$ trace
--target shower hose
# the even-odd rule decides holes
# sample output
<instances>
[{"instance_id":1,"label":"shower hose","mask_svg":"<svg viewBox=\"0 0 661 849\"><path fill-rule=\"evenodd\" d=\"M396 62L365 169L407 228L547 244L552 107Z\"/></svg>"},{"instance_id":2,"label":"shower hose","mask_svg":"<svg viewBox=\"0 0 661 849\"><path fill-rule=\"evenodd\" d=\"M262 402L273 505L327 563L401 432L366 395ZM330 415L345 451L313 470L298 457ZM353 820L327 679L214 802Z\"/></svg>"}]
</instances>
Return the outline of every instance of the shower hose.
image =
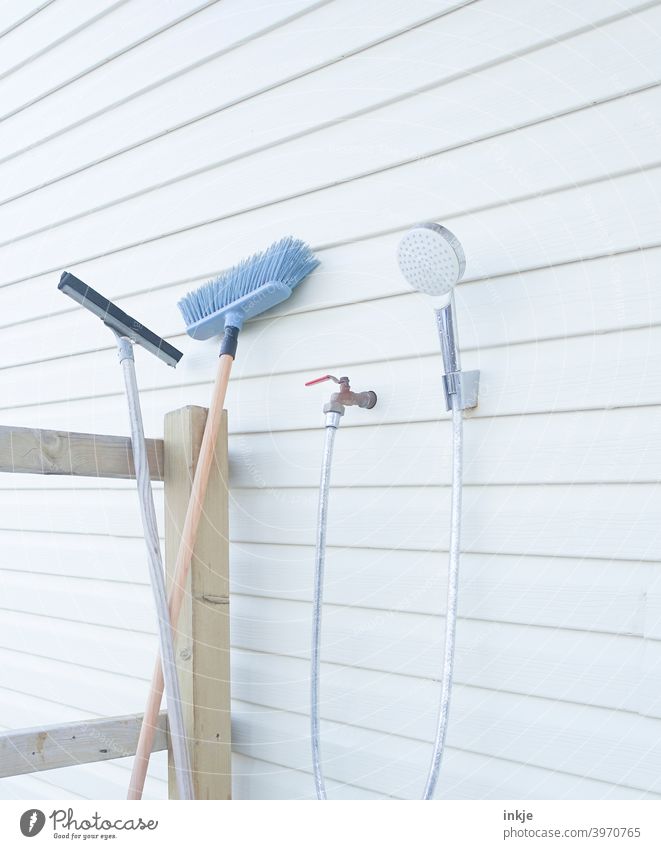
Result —
<instances>
[{"instance_id":1,"label":"shower hose","mask_svg":"<svg viewBox=\"0 0 661 849\"><path fill-rule=\"evenodd\" d=\"M458 394L450 395L452 406L452 484L450 534L444 654L441 678L441 692L432 753L428 774L422 798L427 801L433 798L440 770L448 723L453 674L457 611L460 550L463 449L463 412ZM311 660L311 736L313 769L317 799L324 800L327 796L321 760L319 725L319 696L320 652L326 541L330 479L335 436L341 417L336 413L327 413L318 509L314 585Z\"/></svg>"}]
</instances>

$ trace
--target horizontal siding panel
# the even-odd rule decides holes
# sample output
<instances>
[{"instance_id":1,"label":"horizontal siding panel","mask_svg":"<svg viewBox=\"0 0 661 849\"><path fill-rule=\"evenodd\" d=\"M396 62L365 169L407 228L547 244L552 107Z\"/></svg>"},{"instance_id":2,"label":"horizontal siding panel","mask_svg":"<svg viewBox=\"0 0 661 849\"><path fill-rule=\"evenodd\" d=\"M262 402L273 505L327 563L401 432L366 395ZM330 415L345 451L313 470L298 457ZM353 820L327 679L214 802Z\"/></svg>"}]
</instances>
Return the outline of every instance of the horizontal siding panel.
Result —
<instances>
[{"instance_id":1,"label":"horizontal siding panel","mask_svg":"<svg viewBox=\"0 0 661 849\"><path fill-rule=\"evenodd\" d=\"M469 274L486 277L642 247L659 243L651 212L657 207L661 168L530 199L445 221L461 238L469 258ZM123 253L124 277L127 262L136 277L141 273L139 253L152 258L143 271L152 280L161 276L160 269L168 267L170 276L189 279L204 269L224 266L219 245L230 246L227 264L289 229L314 244L366 236L365 227L397 228L423 217L444 219L442 205L426 185L423 198L418 196L415 186L409 184L396 211L387 199L392 188L384 173L350 186L340 186L309 197L282 203L277 221L268 209L258 210L218 224L201 227ZM5 250L7 278L16 259L16 271L24 279L36 256L18 256L28 247L25 241ZM63 302L55 287L57 275L52 273L21 287L25 297L49 290ZM114 297L115 293L103 287L101 277L90 277L81 263L71 269ZM597 207L604 213L601 220L592 214ZM541 231L547 236L543 246L538 237ZM373 184L372 180L381 181L382 192ZM113 262L106 263L107 272L112 270Z\"/></svg>"},{"instance_id":2,"label":"horizontal siding panel","mask_svg":"<svg viewBox=\"0 0 661 849\"><path fill-rule=\"evenodd\" d=\"M642 639L602 634L465 620L458 624L455 681L484 689L504 690L537 697L642 713L659 718L659 699L654 682L658 673L658 665L652 661L661 654L659 643L645 646ZM327 606L324 613L322 657L327 662L437 680L440 673L443 624L441 617ZM308 658L310 649L311 605L270 599L235 597L233 601L233 644L237 648L277 655Z\"/></svg>"},{"instance_id":3,"label":"horizontal siding panel","mask_svg":"<svg viewBox=\"0 0 661 849\"><path fill-rule=\"evenodd\" d=\"M220 104L217 92L204 85L188 90L185 97L170 96L167 107L147 117L130 104L110 110L23 154L21 168L0 167L3 197L9 197L124 151L135 150L123 163L117 190L131 173L139 186L145 179L157 182L271 144L426 88L450 84L448 95L453 107L444 118L450 144L454 127L464 127L463 134L478 119L482 134L567 108L569 103L587 103L653 80L647 63L635 62L619 41L617 27L623 26L625 40L633 25L615 20L604 33L589 26L646 5L639 3L583 3L581 7L540 2L522 6L482 1L478 10L459 4L456 13L365 49L349 50L325 63L314 63L300 75L267 80L267 92L225 89ZM224 56L207 70L208 77L222 76L235 87L245 80L245 69L233 70L246 49L242 47L240 56ZM654 56L652 32L635 22L638 55ZM610 64L617 60L618 80L595 73L597 65L586 62L584 56L597 54ZM578 73L582 78L583 101L572 83ZM488 40L473 37L476 30L482 31L487 18ZM84 180L87 186L105 169L98 168ZM444 5L427 4L432 13L442 14ZM555 44L556 40L573 36L576 44ZM518 55L537 50L534 61ZM166 76L162 97L168 97L170 85ZM644 13L643 23L654 19L654 11ZM149 152L141 173L135 166ZM499 102L493 114L483 104ZM262 51L273 38L258 43ZM310 28L304 40L318 35ZM516 92L510 85L513 76L517 78ZM384 3L379 6L379 19L384 15ZM475 99L483 101L480 109L473 106ZM433 96L446 98L445 92L434 92ZM370 19L370 36L377 23ZM259 61L250 73L259 73ZM286 30L277 34L279 44ZM107 193L106 182L98 188Z\"/></svg>"},{"instance_id":4,"label":"horizontal siding panel","mask_svg":"<svg viewBox=\"0 0 661 849\"><path fill-rule=\"evenodd\" d=\"M172 126L171 105L179 101L188 105L190 117L198 116L206 110L198 104L211 96L216 106L219 95L216 86L209 87L209 80L227 80L226 94L232 101L274 84L274 67L278 77L287 79L364 46L371 41L377 41L462 3L450 1L415 0L404 8L392 1L378 4L379 15L356 18L355 7L345 0L333 3L296 0L273 5L268 12L258 2L250 5L233 0L230 4L186 22L135 52L128 53L94 76L90 74L15 118L8 124L0 148L0 157L5 158L44 138L44 126L48 127L51 135L81 122L101 110L123 105L119 118L128 130L136 119L150 133ZM190 12L209 4L189 1ZM145 10L146 23L153 23L154 12ZM152 116L144 123L146 102ZM286 25L282 31L271 32L280 22ZM160 4L164 18L173 16ZM224 29L228 32L225 40L216 34ZM89 98L100 87L98 100ZM267 64L263 60L267 54L273 58ZM315 10L309 19L305 12ZM159 27L149 26L153 34Z\"/></svg>"},{"instance_id":5,"label":"horizontal siding panel","mask_svg":"<svg viewBox=\"0 0 661 849\"><path fill-rule=\"evenodd\" d=\"M166 3L159 3L154 0L143 0L139 7L132 4L118 4L111 17L98 20L82 31L74 32L68 40L36 58L32 62L0 81L0 99L2 103L2 121L50 95L48 109L52 108L58 99L55 93L119 56L139 46L164 29L207 5L203 0L170 0ZM82 82L78 90L89 91ZM24 136L23 144L30 142L29 136ZM5 144L12 138L10 129ZM3 146L1 156L6 155L7 149ZM51 114L42 108L41 115ZM63 96L71 96L68 91Z\"/></svg>"},{"instance_id":6,"label":"horizontal siding panel","mask_svg":"<svg viewBox=\"0 0 661 849\"><path fill-rule=\"evenodd\" d=\"M87 797L61 789L59 785L31 776L18 776L20 777L0 779L0 798L6 800L40 799L47 800L74 799L83 799Z\"/></svg>"},{"instance_id":7,"label":"horizontal siding panel","mask_svg":"<svg viewBox=\"0 0 661 849\"><path fill-rule=\"evenodd\" d=\"M454 690L447 744L450 748L482 753L535 766L564 771L584 777L661 792L661 746L658 742L661 720L538 699L459 686ZM348 724L430 743L433 739L439 695L439 683L338 667L326 667L322 673L320 710L322 720ZM303 661L237 652L234 659L233 693L236 699L304 715L309 709L308 668Z\"/></svg>"},{"instance_id":8,"label":"horizontal siding panel","mask_svg":"<svg viewBox=\"0 0 661 849\"><path fill-rule=\"evenodd\" d=\"M609 485L607 500L600 485L567 485L524 487L508 486L466 487L463 545L466 551L517 554L659 560L659 543L656 520L657 484ZM328 538L329 545L387 548L446 549L448 526L438 518L448 515L450 488L408 487L399 489L362 488L347 489L333 499ZM84 498L74 492L62 491L54 499L40 492L22 491L20 501L5 491L0 491L4 528L19 530L142 537L138 508L121 492L86 492ZM235 490L229 506L233 540L238 541L310 545L314 540L316 489L274 490L270 491ZM162 515L162 495L156 492L157 512Z\"/></svg>"},{"instance_id":9,"label":"horizontal siding panel","mask_svg":"<svg viewBox=\"0 0 661 849\"><path fill-rule=\"evenodd\" d=\"M147 584L149 580L144 540L115 537L96 537L93 541L85 535L41 532L27 535L19 529L0 531L0 543L3 553L3 561L1 569L25 575L60 575L106 582L110 581L125 582L127 592L131 592L131 584ZM84 500L85 496L82 492L79 499ZM3 578L0 570L0 586ZM35 576L37 582L41 579Z\"/></svg>"},{"instance_id":10,"label":"horizontal siding panel","mask_svg":"<svg viewBox=\"0 0 661 849\"><path fill-rule=\"evenodd\" d=\"M0 798L43 799L90 799L125 799L130 777L130 771L133 759L129 758L52 770L40 773L39 778L28 776L0 779ZM150 761L150 774L145 785L144 799L167 799L167 753L159 752L152 755Z\"/></svg>"},{"instance_id":11,"label":"horizontal siding panel","mask_svg":"<svg viewBox=\"0 0 661 849\"><path fill-rule=\"evenodd\" d=\"M125 493L135 491L135 483L128 479L84 477L75 474L58 474L49 472L44 474L36 472L25 472L18 470L14 472L0 472L0 490L9 490L17 492L24 490L39 490L50 492L65 490L73 490L82 492L91 490L96 491L117 490ZM161 482L152 480L152 485L156 491L162 488Z\"/></svg>"},{"instance_id":12,"label":"horizontal siding panel","mask_svg":"<svg viewBox=\"0 0 661 849\"><path fill-rule=\"evenodd\" d=\"M76 262L72 270L114 298L136 288L136 279L144 289L174 281L196 280L231 264L289 230L310 241L317 250L329 244L376 236L379 228L397 230L424 216L446 219L454 213L425 186L423 198L417 196L415 186L408 184L396 209L377 192L373 181L381 181L385 190L393 175L381 174L348 186L340 186L309 197L283 202L276 221L270 210L258 210L227 221L195 229L96 260ZM627 251L658 244L658 236L645 216L657 202L659 169L517 202L446 221L461 238L468 257L468 277L491 277L565 263L588 257ZM28 283L29 259L16 254L16 279L22 280L21 293L38 301L45 316L51 307L59 312L70 308L56 288L60 264ZM35 317L33 312L18 307L12 286L0 290L0 303L7 321ZM26 251L28 242L4 249L6 282L11 279L10 263L16 251ZM400 234L396 233L379 245L382 263L387 261L389 245L395 246ZM391 252L389 278L396 275L396 266ZM592 214L597 207L604 211L603 221ZM549 233L542 247L538 232ZM42 253L30 260L42 265ZM83 230L79 229L79 237L87 243ZM636 210L636 221L632 221L632 210ZM174 299L171 315L176 316ZM398 279L399 292L405 289Z\"/></svg>"},{"instance_id":13,"label":"horizontal siding panel","mask_svg":"<svg viewBox=\"0 0 661 849\"><path fill-rule=\"evenodd\" d=\"M660 329L653 328L593 337L583 337L467 352L463 364L465 369L481 368L481 387L478 407L472 415L483 417L596 409L658 404L661 399L661 384L657 374L647 366L659 341ZM380 397L375 411L353 411L352 425L368 425L378 417L378 422L433 421L439 418L441 403L439 389L439 356L412 352L410 359L354 364L341 356L331 363L334 371L349 373L355 388L373 388ZM230 386L228 403L232 432L292 429L292 410L298 410L296 426L302 428L319 428L322 422L320 403L326 396L312 400L313 393L303 388L304 381L312 376L309 369L305 373L269 374L268 386L262 379L235 380Z\"/></svg>"},{"instance_id":14,"label":"horizontal siding panel","mask_svg":"<svg viewBox=\"0 0 661 849\"><path fill-rule=\"evenodd\" d=\"M41 724L63 723L85 718L93 718L93 714L75 708L67 704L48 699L46 687L36 696L21 692L5 686L2 690L2 701L0 705L0 726L5 730L35 727Z\"/></svg>"},{"instance_id":15,"label":"horizontal siding panel","mask_svg":"<svg viewBox=\"0 0 661 849\"><path fill-rule=\"evenodd\" d=\"M442 186L449 209L474 208L523 193L545 192L559 185L567 185L657 163L661 132L654 117L661 107L661 88L647 91L456 149L430 155L444 147L445 130L426 129L423 147L415 116L430 108L429 101L390 105L383 116L367 115L326 129L321 136L308 137L269 149L232 166L204 172L136 197L141 187L131 184L129 200L85 217L84 228L89 251L108 250L215 219L223 218L288 197L302 195L425 157L427 161L410 165L403 178L415 184L428 178L431 183ZM70 251L75 231L82 227L78 219L68 223L59 223L95 210L105 202L85 173L78 188L68 180L0 208L2 244L48 229L48 239L61 239ZM115 186L113 174L99 175L104 185ZM96 229L103 238L103 245L95 248L92 234ZM124 164L118 159L113 166L121 172Z\"/></svg>"},{"instance_id":16,"label":"horizontal siding panel","mask_svg":"<svg viewBox=\"0 0 661 849\"><path fill-rule=\"evenodd\" d=\"M82 714L90 713L96 716L119 716L143 710L146 699L146 687L134 678L87 668L83 680L79 668L73 664L34 657L27 658L14 652L0 649L0 656L3 662L3 685L11 690L73 707ZM24 720L19 714L4 723L10 727L22 727Z\"/></svg>"},{"instance_id":17,"label":"horizontal siding panel","mask_svg":"<svg viewBox=\"0 0 661 849\"><path fill-rule=\"evenodd\" d=\"M616 173L643 169L658 162L659 131L647 106L636 108L630 97L599 108L597 116L585 111L544 125L524 128L503 139L489 139L439 155L405 163L395 171L360 172L360 159L346 142L339 147L340 153L329 153L318 142L315 148L305 139L225 171L201 175L131 200L128 209L120 204L86 218L83 224L76 221L4 246L6 282L81 262L85 259L160 239L166 234L179 234L234 222L246 216L269 217L271 203L307 208L320 224L325 216L334 211L338 220L324 223L326 240L336 230L335 240L351 240L350 227L384 230L399 227L419 214L447 219L469 211L475 211ZM31 227L30 219L9 205L4 213L24 230ZM394 184L407 188L396 207L388 203ZM653 190L658 179L655 171L643 175ZM657 90L638 96L651 102L657 95ZM622 126L632 125L632 141L623 133ZM354 199L356 210L349 213L348 195ZM467 252L469 273L474 273L471 254ZM9 224L9 235L16 230L16 224ZM576 146L576 136L582 137L582 145ZM229 199L228 207L221 204L224 197Z\"/></svg>"},{"instance_id":18,"label":"horizontal siding panel","mask_svg":"<svg viewBox=\"0 0 661 849\"><path fill-rule=\"evenodd\" d=\"M466 618L643 636L645 615L649 618L649 594L655 586L656 564L518 556L464 554L461 563L459 615ZM364 615L371 616L377 610L432 614L445 613L446 605L447 554L443 552L404 551L379 549L329 548L327 552L325 599L328 604L371 609ZM312 546L237 544L231 546L232 590L236 594L296 601L311 601L314 551Z\"/></svg>"},{"instance_id":19,"label":"horizontal siding panel","mask_svg":"<svg viewBox=\"0 0 661 849\"><path fill-rule=\"evenodd\" d=\"M29 614L23 612L5 611L0 610L0 647L20 653L24 656L32 655L66 661L74 666L94 668L124 675L128 670L137 675L146 670L151 674L157 649L156 626L153 634L136 633L116 628ZM140 684L135 679L134 686L139 698ZM147 694L147 685L145 680L144 699Z\"/></svg>"},{"instance_id":20,"label":"horizontal siding panel","mask_svg":"<svg viewBox=\"0 0 661 849\"><path fill-rule=\"evenodd\" d=\"M457 681L474 686L640 712L650 716L661 716L661 704L652 684L661 666L660 645L620 636L545 629L461 619L459 627ZM85 680L105 675L110 683L130 670L132 676L142 676L143 684L133 677L127 680L126 698L144 699L156 648L155 637L83 623L2 611L0 615L0 636L6 656L15 658L12 666L8 661L6 686L55 698L52 688L44 688L42 675L28 675L34 662L47 668L60 659L74 677L86 666ZM442 623L439 617L371 609L326 606L323 655L328 662L435 679L438 674ZM233 642L237 648L307 658L309 654L310 604L235 596L233 600ZM141 709L122 700L115 713ZM82 705L81 699L97 697L76 689L76 705Z\"/></svg>"},{"instance_id":21,"label":"horizontal siding panel","mask_svg":"<svg viewBox=\"0 0 661 849\"><path fill-rule=\"evenodd\" d=\"M104 536L142 537L142 530L137 492L127 493L117 490L76 492L67 490L51 493L24 490L18 495L5 490L0 492L0 511L2 527L9 530L38 531L87 534L98 534ZM159 525L162 535L163 491L154 491L154 497Z\"/></svg>"},{"instance_id":22,"label":"horizontal siding panel","mask_svg":"<svg viewBox=\"0 0 661 849\"><path fill-rule=\"evenodd\" d=\"M517 556L465 554L462 563L460 614L468 618L653 637L652 626L654 609L651 594L656 589L655 564ZM91 549L89 539L76 537L43 540L41 534L32 535L19 546L8 532L0 534L7 565L0 573L1 608L148 632L154 632L153 605L141 541L136 540L129 554L136 568L125 574L122 540L95 540L93 556L85 560L80 551ZM445 552L329 548L326 600L330 604L436 615L444 611L447 558ZM313 547L236 543L231 546L232 591L242 595L310 601L312 590ZM48 562L48 551L55 555L54 563Z\"/></svg>"},{"instance_id":23,"label":"horizontal siding panel","mask_svg":"<svg viewBox=\"0 0 661 849\"><path fill-rule=\"evenodd\" d=\"M661 328L647 328L608 335L581 337L466 352L463 368L481 368L480 402L473 416L486 417L660 404L661 378L646 366L661 338ZM17 426L60 427L48 410L38 411L46 404L66 401L70 413L67 428L125 434L126 430L121 372L107 351L79 357L75 368L65 359L5 371L0 380L4 400L0 422ZM408 358L352 361L349 350L344 356L337 344L337 359L326 362L326 369L350 375L353 387L375 389L380 401L373 411L350 410L346 418L353 426L435 420L445 414L440 396L439 355L428 353L421 334L410 334ZM228 394L231 433L320 428L323 422L321 407L328 393L304 388L304 383L316 374L309 368L304 371L277 373L277 355L265 375L242 380L240 358ZM149 433L159 433L165 412L188 403L208 405L210 385L217 357L205 356L197 347L175 372L139 349L137 353L138 382L143 392L145 427ZM81 399L88 414L95 407L102 416L93 426L76 417L75 398ZM305 339L306 346L320 345L319 340ZM13 409L26 407L20 418Z\"/></svg>"},{"instance_id":24,"label":"horizontal siding panel","mask_svg":"<svg viewBox=\"0 0 661 849\"><path fill-rule=\"evenodd\" d=\"M481 368L480 402L473 415L477 417L542 413L657 404L661 398L659 382L653 370L641 370L641 364L647 363L659 341L659 329L652 328L601 336L573 338L466 352L463 364L466 369ZM441 415L439 391L439 355L427 353L424 348L420 351L411 350L409 360L385 358L378 362L356 362L340 354L331 364L335 371L349 373L355 388L373 388L379 396L379 403L373 412L353 411L352 425L368 425L378 418L380 423L435 420ZM301 388L310 375L309 371L278 374L270 370L266 397L264 381L260 378L234 381L230 388L228 407L232 411L231 426L234 432L280 430L288 420L291 430L292 410L298 410L297 425L303 428L316 428L322 425L321 404L327 394ZM409 335L414 346L422 336L417 333ZM241 375L240 360L236 371Z\"/></svg>"},{"instance_id":25,"label":"horizontal siding panel","mask_svg":"<svg viewBox=\"0 0 661 849\"><path fill-rule=\"evenodd\" d=\"M465 429L466 459L464 479L467 484L604 483L656 482L661 476L661 409L651 406L643 417L633 408L495 418L473 418ZM360 427L344 426L334 448L333 485L339 487L355 486L448 485L450 481L450 424L445 418L436 422L412 422L389 426L364 424ZM323 436L321 428L309 430L235 434L230 441L230 482L233 487L262 489L270 487L312 487L318 484ZM22 490L58 491L63 490L117 491L131 501L134 483L60 476L21 475L0 474L0 489L18 493ZM19 546L13 549L13 556L26 557Z\"/></svg>"},{"instance_id":26,"label":"horizontal siding panel","mask_svg":"<svg viewBox=\"0 0 661 849\"><path fill-rule=\"evenodd\" d=\"M463 545L465 551L558 556L658 560L660 556L657 518L658 484L642 484L637 486L613 485L606 490L598 485L537 487L465 487ZM412 487L399 490L378 488L345 489L331 501L327 544L336 546L447 550L450 488L438 489ZM310 545L314 539L317 494L314 489L266 491L235 490L230 509L231 537L237 541Z\"/></svg>"},{"instance_id":27,"label":"horizontal siding panel","mask_svg":"<svg viewBox=\"0 0 661 849\"><path fill-rule=\"evenodd\" d=\"M30 612L40 616L48 616L148 633L154 631L157 621L152 593L149 587L115 583L102 582L98 580L40 575L23 575L7 572L0 572L0 606L6 610Z\"/></svg>"},{"instance_id":28,"label":"horizontal siding panel","mask_svg":"<svg viewBox=\"0 0 661 849\"><path fill-rule=\"evenodd\" d=\"M435 797L446 799L544 799L599 798L604 799L655 798L654 794L563 773L448 748ZM347 781L402 798L420 798L427 769L430 747L417 742L336 723L324 723L322 727L325 769L329 777L341 781ZM307 717L279 712L275 723L273 712L268 709L237 703L233 731L236 750L249 757L269 757L281 764L305 771L309 763L309 733Z\"/></svg>"},{"instance_id":29,"label":"horizontal siding panel","mask_svg":"<svg viewBox=\"0 0 661 849\"><path fill-rule=\"evenodd\" d=\"M116 396L95 398L59 404L13 409L4 413L0 409L0 422L11 426L48 427L110 433L126 436L128 429ZM156 433L158 428L162 428L164 415L171 410L176 409L188 403L208 406L211 386L201 385L197 390L180 388L149 398L146 393L142 393L143 416L146 432ZM177 399L171 404L174 395ZM192 400L195 394L198 400ZM53 421L61 424L52 425Z\"/></svg>"},{"instance_id":30,"label":"horizontal siding panel","mask_svg":"<svg viewBox=\"0 0 661 849\"><path fill-rule=\"evenodd\" d=\"M390 356L393 333L404 350L437 353L438 343L428 304L408 287L394 262L398 234L319 252L321 265L285 304L247 325L242 333L241 352L237 367L242 375L265 373L274 367L282 371L300 365L299 346L280 346L282 336L306 342L306 361L311 369L338 358L338 334L341 330L342 351L354 350L356 359ZM462 350L633 328L661 323L661 296L654 282L661 249L657 248L513 274L493 279L463 282L457 291ZM28 306L15 296L15 287L0 288L0 302L5 311L0 336L6 349L4 368L96 351L115 351L111 335L100 331L99 325L56 290L53 279L48 286L42 281L43 299L60 313L30 320L31 334L27 334L22 320L28 315ZM136 317L148 317L151 325L186 352L181 368L190 361L196 368L215 359L217 342L191 343L183 333L184 325L176 301L203 280L119 299L121 307ZM401 331L408 326L416 326L416 336ZM275 364L270 349L280 349ZM93 277L88 280L106 291Z\"/></svg>"},{"instance_id":31,"label":"horizontal siding panel","mask_svg":"<svg viewBox=\"0 0 661 849\"><path fill-rule=\"evenodd\" d=\"M465 426L465 449L464 480L466 484L607 483L657 482L661 477L661 409L652 406L643 416L634 408L496 418L473 418ZM416 485L449 485L451 472L451 423L445 419L437 422L414 422L393 426L369 425L342 428L334 446L332 485L338 487ZM274 487L316 487L319 481L323 435L321 429L234 435L230 445L230 482L233 487L263 489Z\"/></svg>"},{"instance_id":32,"label":"horizontal siding panel","mask_svg":"<svg viewBox=\"0 0 661 849\"><path fill-rule=\"evenodd\" d=\"M35 15L52 4L53 0L4 0L2 11L2 18L0 24L0 36L4 37L7 34L29 20Z\"/></svg>"},{"instance_id":33,"label":"horizontal siding panel","mask_svg":"<svg viewBox=\"0 0 661 849\"><path fill-rule=\"evenodd\" d=\"M70 426L91 431L113 431L118 434L126 433L122 409L123 399L103 396L99 398L26 407L0 411L0 422L5 425L65 428ZM161 426L165 413L186 404L208 405L211 389L207 384L184 386L158 392L143 393L143 413L148 427L153 433ZM292 423L280 418L277 422L269 421L266 425L255 411L253 422L247 422L235 404L230 404L230 425L234 427L230 442L230 453L241 452L242 440L247 434L268 431L270 426L274 432L287 432ZM373 385L379 390L379 383L359 366L351 369L352 381L356 387ZM321 435L322 421L316 405L310 409L310 419L303 422L295 434L311 428L315 434ZM353 421L347 416L342 428L343 435L353 427L372 426L358 411ZM436 421L437 411L424 410L419 422ZM644 404L646 416L655 417L657 407ZM514 420L511 427L519 427L521 411L510 414ZM290 409L303 410L299 398L295 398ZM466 426L466 433L478 420L472 417ZM551 426L556 420L560 426L565 422L563 418L551 419ZM40 478L34 478L36 489L42 488ZM650 462L654 462L654 448L646 445L652 453ZM595 403L595 414L600 415L599 405ZM436 371L429 379L439 380ZM637 460L633 469L642 468ZM552 418L559 413L543 414ZM273 407L269 414L269 420L274 414ZM253 479L258 472L248 473ZM444 418L437 426L443 427ZM359 369L361 374L353 380ZM397 476L394 470L392 480ZM486 416L490 422L494 419Z\"/></svg>"},{"instance_id":34,"label":"horizontal siding panel","mask_svg":"<svg viewBox=\"0 0 661 849\"><path fill-rule=\"evenodd\" d=\"M658 323L661 317L653 281L661 250L657 247L575 261L577 256L547 267L533 267L473 277L466 276L455 292L458 305L462 348L529 341L551 337L578 335ZM415 303L418 299L403 279L394 260L401 232L318 251L321 265L296 291L293 297L247 325L243 335L258 325L260 334L267 332L273 319L367 301L376 301L396 295L408 295ZM158 299L153 292L135 296L126 303L144 310L149 300L168 332L182 333L182 321L175 304L177 299L203 281L196 281L165 288ZM416 330L425 341L432 338L427 332L429 311L424 299L418 313L428 317ZM403 299L395 301L398 309L410 309ZM387 309L387 305L377 304L376 309ZM362 332L369 333L369 326L362 326ZM627 281L625 298L622 281Z\"/></svg>"},{"instance_id":35,"label":"horizontal siding panel","mask_svg":"<svg viewBox=\"0 0 661 849\"><path fill-rule=\"evenodd\" d=\"M657 640L661 639L661 568L657 568L652 581L646 592L645 619L645 635L650 638Z\"/></svg>"},{"instance_id":36,"label":"horizontal siding panel","mask_svg":"<svg viewBox=\"0 0 661 849\"><path fill-rule=\"evenodd\" d=\"M93 5L83 0L58 0L58 2L46 3L41 11L31 17L10 33L2 36L2 54L0 58L0 78L52 48L61 41L122 5L126 0L98 0ZM3 3L0 32L4 29L7 18L7 3ZM28 3L21 3L25 8Z\"/></svg>"},{"instance_id":37,"label":"horizontal siding panel","mask_svg":"<svg viewBox=\"0 0 661 849\"><path fill-rule=\"evenodd\" d=\"M314 799L316 795L310 776L304 772L234 753L232 759L232 794L235 799L271 800ZM384 800L393 798L385 794L377 793L345 783L326 780L327 787L333 798L348 800Z\"/></svg>"}]
</instances>

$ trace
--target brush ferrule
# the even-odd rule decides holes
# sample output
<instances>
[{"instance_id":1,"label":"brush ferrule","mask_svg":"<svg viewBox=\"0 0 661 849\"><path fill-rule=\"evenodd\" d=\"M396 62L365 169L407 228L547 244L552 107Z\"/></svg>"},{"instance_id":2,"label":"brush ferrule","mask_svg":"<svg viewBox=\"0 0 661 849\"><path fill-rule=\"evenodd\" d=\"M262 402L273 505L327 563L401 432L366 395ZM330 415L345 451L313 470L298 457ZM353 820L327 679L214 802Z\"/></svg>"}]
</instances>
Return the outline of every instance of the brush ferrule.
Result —
<instances>
[{"instance_id":1,"label":"brush ferrule","mask_svg":"<svg viewBox=\"0 0 661 849\"><path fill-rule=\"evenodd\" d=\"M225 355L229 355L234 359L236 355L238 343L238 339L240 328L232 325L229 325L225 327L220 349L220 356Z\"/></svg>"},{"instance_id":2,"label":"brush ferrule","mask_svg":"<svg viewBox=\"0 0 661 849\"><path fill-rule=\"evenodd\" d=\"M244 321L246 316L242 309L225 311L224 316L225 328L230 327L234 328L240 331L243 327Z\"/></svg>"}]
</instances>

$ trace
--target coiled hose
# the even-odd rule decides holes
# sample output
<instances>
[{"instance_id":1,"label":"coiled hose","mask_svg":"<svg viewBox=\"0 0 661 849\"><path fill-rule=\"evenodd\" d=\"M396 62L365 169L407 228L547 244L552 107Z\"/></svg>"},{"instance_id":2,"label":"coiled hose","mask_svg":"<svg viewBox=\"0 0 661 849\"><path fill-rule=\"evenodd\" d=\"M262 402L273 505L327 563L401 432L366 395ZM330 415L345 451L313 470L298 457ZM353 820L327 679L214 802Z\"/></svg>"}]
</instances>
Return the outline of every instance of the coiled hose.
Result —
<instances>
[{"instance_id":1,"label":"coiled hose","mask_svg":"<svg viewBox=\"0 0 661 849\"><path fill-rule=\"evenodd\" d=\"M441 677L441 690L432 755L423 796L424 801L433 799L440 770L447 732L453 676L458 596L462 503L463 449L463 414L460 397L455 393L452 398L452 484L450 534L444 655ZM315 561L311 663L311 737L313 770L317 799L326 800L327 796L321 761L319 725L319 693L320 651L326 540L330 479L335 435L340 422L340 415L328 413L326 423L319 497Z\"/></svg>"}]
</instances>

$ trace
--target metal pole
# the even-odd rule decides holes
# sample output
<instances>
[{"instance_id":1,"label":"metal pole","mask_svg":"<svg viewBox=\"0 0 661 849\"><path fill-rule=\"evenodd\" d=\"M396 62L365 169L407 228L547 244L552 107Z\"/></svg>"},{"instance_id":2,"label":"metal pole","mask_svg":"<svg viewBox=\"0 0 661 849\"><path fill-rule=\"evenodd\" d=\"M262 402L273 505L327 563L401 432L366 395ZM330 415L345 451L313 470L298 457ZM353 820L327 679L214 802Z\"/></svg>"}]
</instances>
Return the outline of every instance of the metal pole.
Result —
<instances>
[{"instance_id":1,"label":"metal pole","mask_svg":"<svg viewBox=\"0 0 661 849\"><path fill-rule=\"evenodd\" d=\"M167 596L154 501L148 464L139 394L136 377L132 342L116 333L119 358L123 371L130 420L132 448L145 542L147 549L151 583L157 612L161 654L168 701L168 719L175 764L178 791L180 799L189 800L194 798L189 751L187 744L175 657L173 634L169 616Z\"/></svg>"}]
</instances>

